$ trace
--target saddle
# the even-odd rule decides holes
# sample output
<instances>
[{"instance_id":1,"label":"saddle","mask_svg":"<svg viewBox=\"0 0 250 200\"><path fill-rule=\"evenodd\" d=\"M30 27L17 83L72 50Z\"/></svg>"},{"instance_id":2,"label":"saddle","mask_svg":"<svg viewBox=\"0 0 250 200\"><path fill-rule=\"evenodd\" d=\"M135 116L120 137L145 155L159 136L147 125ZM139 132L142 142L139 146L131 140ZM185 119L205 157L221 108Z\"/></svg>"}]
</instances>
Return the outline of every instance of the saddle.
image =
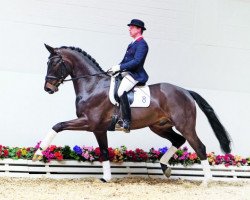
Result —
<instances>
[{"instance_id":1,"label":"saddle","mask_svg":"<svg viewBox=\"0 0 250 200\"><path fill-rule=\"evenodd\" d=\"M132 107L149 107L150 103L150 91L148 86L144 84L140 84L139 82L133 89L128 92L127 91L128 100L131 108ZM109 96L110 102L114 105L119 106L119 104L118 89L120 85L122 78L122 77L123 76L119 75L115 77L111 77L111 81L110 85Z\"/></svg>"},{"instance_id":2,"label":"saddle","mask_svg":"<svg viewBox=\"0 0 250 200\"><path fill-rule=\"evenodd\" d=\"M130 107L149 107L150 103L150 92L149 87L141 84L137 84L135 87L128 92L127 93L128 100L130 105ZM111 80L109 94L109 98L112 104L116 106L118 108L115 110L120 110L118 109L119 104L118 89L120 85L122 79L122 75L118 75L114 77L112 75ZM119 120L119 115L118 113L114 113L114 114L112 117L111 123L108 129L110 131L115 131L116 129L116 125Z\"/></svg>"}]
</instances>

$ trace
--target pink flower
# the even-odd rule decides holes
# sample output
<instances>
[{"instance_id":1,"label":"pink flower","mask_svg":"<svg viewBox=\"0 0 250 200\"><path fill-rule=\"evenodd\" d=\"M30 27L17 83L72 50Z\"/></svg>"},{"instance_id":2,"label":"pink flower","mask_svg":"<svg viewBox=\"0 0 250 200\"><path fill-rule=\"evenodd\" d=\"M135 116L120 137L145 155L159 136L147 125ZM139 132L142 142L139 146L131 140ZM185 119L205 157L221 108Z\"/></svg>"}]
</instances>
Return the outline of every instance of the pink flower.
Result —
<instances>
[{"instance_id":1,"label":"pink flower","mask_svg":"<svg viewBox=\"0 0 250 200\"><path fill-rule=\"evenodd\" d=\"M39 149L40 147L41 141L39 141L35 147L35 149Z\"/></svg>"},{"instance_id":2,"label":"pink flower","mask_svg":"<svg viewBox=\"0 0 250 200\"><path fill-rule=\"evenodd\" d=\"M191 160L194 160L198 158L197 154L195 153L191 153L189 156L190 161Z\"/></svg>"},{"instance_id":3,"label":"pink flower","mask_svg":"<svg viewBox=\"0 0 250 200\"><path fill-rule=\"evenodd\" d=\"M90 152L94 150L94 148L92 147L83 146L83 149L87 151L91 151Z\"/></svg>"},{"instance_id":4,"label":"pink flower","mask_svg":"<svg viewBox=\"0 0 250 200\"><path fill-rule=\"evenodd\" d=\"M88 160L89 158L89 154L90 153L86 152L82 154L83 157Z\"/></svg>"},{"instance_id":5,"label":"pink flower","mask_svg":"<svg viewBox=\"0 0 250 200\"><path fill-rule=\"evenodd\" d=\"M42 153L44 157L48 160L48 163L51 159L55 158L55 155L49 151L49 149L46 150L42 152Z\"/></svg>"},{"instance_id":6,"label":"pink flower","mask_svg":"<svg viewBox=\"0 0 250 200\"><path fill-rule=\"evenodd\" d=\"M89 160L92 161L94 160L94 158L91 154Z\"/></svg>"},{"instance_id":7,"label":"pink flower","mask_svg":"<svg viewBox=\"0 0 250 200\"><path fill-rule=\"evenodd\" d=\"M246 165L245 164L247 163L247 160L246 159L242 159L242 164Z\"/></svg>"},{"instance_id":8,"label":"pink flower","mask_svg":"<svg viewBox=\"0 0 250 200\"><path fill-rule=\"evenodd\" d=\"M231 164L227 163L226 162L225 167L229 167L230 165Z\"/></svg>"}]
</instances>

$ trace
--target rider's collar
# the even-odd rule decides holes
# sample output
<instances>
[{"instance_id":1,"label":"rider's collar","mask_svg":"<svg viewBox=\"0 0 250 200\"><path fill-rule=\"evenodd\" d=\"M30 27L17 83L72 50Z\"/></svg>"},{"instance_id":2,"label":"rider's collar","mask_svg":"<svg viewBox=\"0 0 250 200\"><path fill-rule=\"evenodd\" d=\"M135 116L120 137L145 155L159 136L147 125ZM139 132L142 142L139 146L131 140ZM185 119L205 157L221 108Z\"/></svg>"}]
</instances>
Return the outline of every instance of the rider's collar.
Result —
<instances>
[{"instance_id":1,"label":"rider's collar","mask_svg":"<svg viewBox=\"0 0 250 200\"><path fill-rule=\"evenodd\" d=\"M135 41L138 41L142 39L143 38L142 34L141 36L139 36L132 41L133 44Z\"/></svg>"}]
</instances>

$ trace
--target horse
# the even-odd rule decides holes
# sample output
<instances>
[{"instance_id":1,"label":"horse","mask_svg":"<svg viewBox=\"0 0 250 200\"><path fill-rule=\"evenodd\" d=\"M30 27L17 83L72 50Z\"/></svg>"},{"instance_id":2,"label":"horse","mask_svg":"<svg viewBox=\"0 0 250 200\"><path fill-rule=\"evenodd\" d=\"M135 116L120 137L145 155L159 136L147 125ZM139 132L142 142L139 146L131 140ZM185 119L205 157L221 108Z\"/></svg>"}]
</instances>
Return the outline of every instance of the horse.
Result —
<instances>
[{"instance_id":1,"label":"horse","mask_svg":"<svg viewBox=\"0 0 250 200\"><path fill-rule=\"evenodd\" d=\"M75 119L58 123L52 127L53 137L46 136L44 140L46 144L43 148L47 148L56 134L65 130L72 130L93 132L100 148L103 166L103 176L102 181L106 182L111 180L111 174L108 151L107 131L112 119L112 117L117 107L111 103L109 97L109 92L111 76L101 68L95 59L79 48L62 46L63 47L54 48L46 44L44 45L50 54L47 65L47 72L44 86L44 90L50 94L57 92L59 85L65 81L72 81L76 96L75 104L77 118ZM170 148L162 157L160 161L161 167L164 174L169 177L171 173L171 168L167 165L169 160L178 148L180 148L187 140L200 159L203 166L204 174L206 180L211 180L211 175L205 146L198 137L195 129L196 123L196 102L207 118L220 144L222 151L226 153L232 152L230 147L231 139L228 133L219 120L213 109L204 98L197 93L168 83L157 83L149 86L151 96L149 108L132 108L131 111L132 120L131 125L131 130L147 127L153 132L161 137L169 140L173 144ZM41 153L36 152L33 158L35 161ZM68 75L72 79L65 80Z\"/></svg>"}]
</instances>

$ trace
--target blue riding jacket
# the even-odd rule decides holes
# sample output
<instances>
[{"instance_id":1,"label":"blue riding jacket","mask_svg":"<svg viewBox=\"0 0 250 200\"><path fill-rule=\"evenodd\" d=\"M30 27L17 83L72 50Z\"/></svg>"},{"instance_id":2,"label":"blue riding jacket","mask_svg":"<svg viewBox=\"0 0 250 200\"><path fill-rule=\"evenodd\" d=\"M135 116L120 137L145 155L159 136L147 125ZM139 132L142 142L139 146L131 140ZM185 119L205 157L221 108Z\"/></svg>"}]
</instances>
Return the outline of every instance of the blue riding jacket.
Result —
<instances>
[{"instance_id":1,"label":"blue riding jacket","mask_svg":"<svg viewBox=\"0 0 250 200\"><path fill-rule=\"evenodd\" d=\"M148 79L148 75L145 70L143 66L148 52L148 46L145 40L141 37L142 38L139 38L134 42L128 46L126 53L123 59L120 64L121 71L126 71L136 80L140 83L146 83Z\"/></svg>"}]
</instances>

